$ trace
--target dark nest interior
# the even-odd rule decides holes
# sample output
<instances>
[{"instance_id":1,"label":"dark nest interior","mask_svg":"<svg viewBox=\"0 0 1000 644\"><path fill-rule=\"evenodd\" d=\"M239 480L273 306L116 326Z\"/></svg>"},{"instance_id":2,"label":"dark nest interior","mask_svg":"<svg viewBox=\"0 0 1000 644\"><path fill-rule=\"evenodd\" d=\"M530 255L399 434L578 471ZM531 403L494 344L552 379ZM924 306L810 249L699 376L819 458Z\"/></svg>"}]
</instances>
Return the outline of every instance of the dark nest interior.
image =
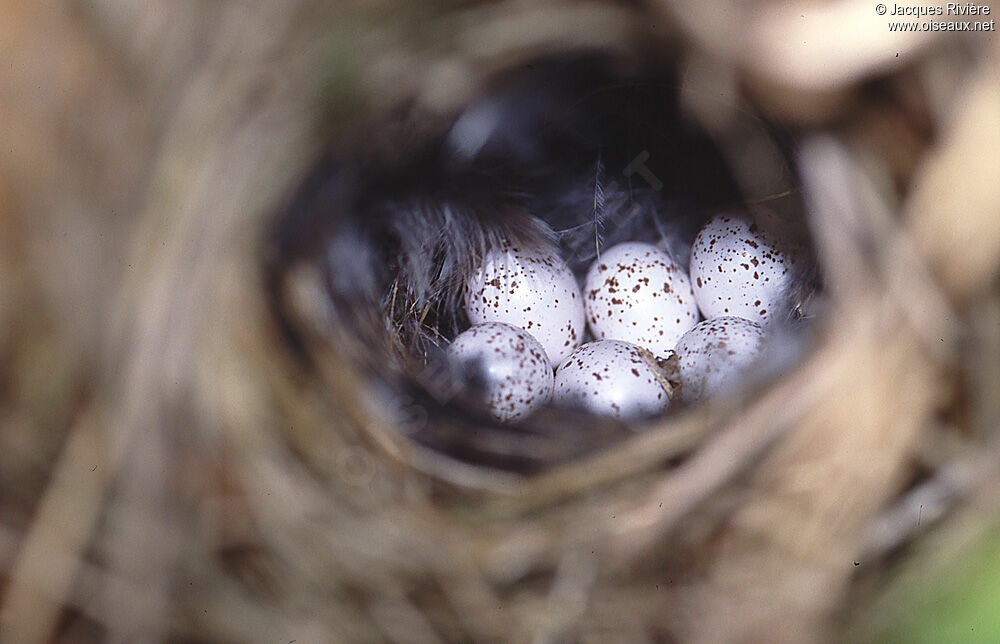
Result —
<instances>
[{"instance_id":1,"label":"dark nest interior","mask_svg":"<svg viewBox=\"0 0 1000 644\"><path fill-rule=\"evenodd\" d=\"M30 8L1 0L0 51L12 61L0 87L9 143L0 161L0 636L3 641L561 642L996 641L1000 638L1000 367L1000 55L988 32L889 32L889 18L854 0L787 7L765 2L343 3L85 3ZM497 424L448 373L443 350L469 323L461 301L462 286L487 251L505 242L554 244L579 279L600 251L626 239L659 244L686 265L691 240L713 213L741 208L769 214L764 224L808 248L809 264L792 314L778 325L767 356L732 394L629 423L549 405L518 424Z\"/></svg>"}]
</instances>

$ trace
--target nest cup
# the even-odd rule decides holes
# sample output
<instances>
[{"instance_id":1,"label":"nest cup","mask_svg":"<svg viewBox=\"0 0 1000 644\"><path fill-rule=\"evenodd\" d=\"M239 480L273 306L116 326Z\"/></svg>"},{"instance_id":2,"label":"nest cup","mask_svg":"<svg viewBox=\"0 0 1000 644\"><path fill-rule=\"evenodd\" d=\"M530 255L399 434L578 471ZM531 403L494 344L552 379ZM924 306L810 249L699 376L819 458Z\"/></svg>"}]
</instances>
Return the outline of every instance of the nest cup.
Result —
<instances>
[{"instance_id":1,"label":"nest cup","mask_svg":"<svg viewBox=\"0 0 1000 644\"><path fill-rule=\"evenodd\" d=\"M533 472L583 456L629 436L649 421L628 425L565 409L548 409L513 427L495 426L475 403L474 387L453 375L441 350L470 323L461 301L467 284L489 253L510 247L551 246L563 256L579 282L601 253L623 241L657 243L686 267L696 232L713 213L745 209L783 238L798 238L804 266L809 256L800 200L792 185L787 151L770 133L766 121L743 114L735 126L743 139L772 155L755 160L749 196L743 195L725 160L723 134L717 143L686 111L675 65L654 59L573 51L528 62L483 79L483 91L473 96L436 130L428 127L423 141L408 140L404 152L362 163L370 144L355 149L336 143L278 214L269 269L279 316L284 316L293 344L316 343L295 330L318 331L329 350L339 351L371 385L410 399L421 418L400 420L397 402L377 399L412 442L455 460L506 470ZM285 277L299 269L311 272L318 292L309 298L326 303L326 310L305 325L294 323L298 311L282 302ZM773 375L786 367L804 342L800 305L775 327L785 350L762 371ZM803 304L818 286L814 273L803 269L797 301ZM366 126L380 133L379 122Z\"/></svg>"},{"instance_id":2,"label":"nest cup","mask_svg":"<svg viewBox=\"0 0 1000 644\"><path fill-rule=\"evenodd\" d=\"M351 385L372 394L353 402L368 475L357 493L457 539L456 545L482 603L451 610L460 631L474 638L570 637L606 632L673 637L733 636L751 624L761 638L792 605L809 604L795 617L790 639L828 631L830 610L841 606L861 555L884 556L896 548L868 543L870 526L900 494L930 477L937 466L920 453L922 432L941 404L941 371L955 368L955 301L920 245L921 214L900 215L921 156L937 134L934 122L910 132L913 120L936 118L893 95L907 84L881 78L829 90L774 87L696 47L689 51L658 42L628 53L575 50L517 61L477 78L478 86L422 127L406 148L369 160L366 170L397 183L415 175L461 219L475 223L468 249L442 244L425 220L399 227L389 255L434 247L433 269L396 264L371 297L330 283L352 262L335 256L310 275L315 297L330 296L337 340L313 338L332 350L331 363L352 365ZM519 216L523 209L540 215L573 268L600 234L655 240L664 225L694 230L714 208L760 205L776 210L782 230L815 243L825 286L811 279L802 296L815 325L807 332L782 335L778 350L739 395L636 427L581 414L543 411L518 428L496 426L426 376L435 351L464 323L449 295L458 291L463 277L495 239L545 235ZM632 222L621 208L588 228L589 211L579 220L559 221L560 204L578 208L594 196L596 180L554 197L538 189L563 179L558 163L572 165L577 177L625 167L625 150L666 154L652 175L686 179L654 207L666 221ZM424 168L466 121L494 109L504 125L458 142L454 155L495 155L488 165L452 169L456 181L489 174L460 199ZM376 193L398 211L380 212L359 192L321 215L341 219L354 248L369 234L350 217L394 217L413 203L379 178ZM300 453L330 480L342 482L346 462L323 431L298 444ZM878 118L915 138L904 151L870 141ZM650 150L623 139L626 126L600 118L634 102L640 105L627 124L642 131ZM423 491L413 500L392 502L390 489L416 481ZM361 355L349 356L341 348L375 327ZM425 595L408 595L406 605L427 620ZM369 154L362 148L336 148L342 160ZM402 320L386 313L387 299L409 311ZM498 197L529 193L532 207ZM408 364L405 370L386 369L390 356ZM610 95L609 103L590 109L586 100ZM587 134L612 134L588 148ZM306 326L325 335L322 316ZM559 139L566 122L578 140ZM643 87L667 88L666 97L641 91ZM583 242L560 232L583 229ZM544 157L547 142L562 156ZM510 172L518 162L540 167ZM319 169L328 179L344 169ZM485 202L500 214L477 212ZM788 556L803 562L786 569ZM499 605L517 614L498 616Z\"/></svg>"},{"instance_id":3,"label":"nest cup","mask_svg":"<svg viewBox=\"0 0 1000 644\"><path fill-rule=\"evenodd\" d=\"M469 6L449 11L413 8L390 29L344 30L343 25L390 24L377 8L348 7L326 16L298 3L281 11L218 9L218 39L173 72L195 79L147 143L156 169L132 187L145 198L132 240L138 269L116 291L123 318L99 345L108 353L82 413L51 434L66 441L65 455L52 464L52 481L73 481L81 453L101 466L88 484L48 486L20 553L54 540L74 555L50 569L26 554L11 569L3 610L5 628L30 638L56 631L169 639L343 641L809 641L901 631L892 586L912 562L927 562L926 540L961 543L985 533L966 526L996 526L996 487L1000 229L998 73L989 41L900 37L898 52L886 53L884 35L846 43L811 20L848 29L858 18L844 5L803 23L799 10L714 3L715 16L648 5ZM773 356L734 395L634 425L552 408L515 427L491 423L441 372L438 350L466 324L456 292L475 260L500 239L553 241L576 271L586 266L593 241L617 235L657 241L673 226L682 239L716 210L766 205L781 229L811 247L817 267L800 299L807 323L789 326ZM245 56L231 56L238 41L228 29L259 34ZM144 70L143 49L119 33L118 46ZM627 168L641 153L660 189ZM614 181L599 209L593 196ZM868 605L893 608L873 618ZM77 508L68 523L57 509Z\"/></svg>"}]
</instances>

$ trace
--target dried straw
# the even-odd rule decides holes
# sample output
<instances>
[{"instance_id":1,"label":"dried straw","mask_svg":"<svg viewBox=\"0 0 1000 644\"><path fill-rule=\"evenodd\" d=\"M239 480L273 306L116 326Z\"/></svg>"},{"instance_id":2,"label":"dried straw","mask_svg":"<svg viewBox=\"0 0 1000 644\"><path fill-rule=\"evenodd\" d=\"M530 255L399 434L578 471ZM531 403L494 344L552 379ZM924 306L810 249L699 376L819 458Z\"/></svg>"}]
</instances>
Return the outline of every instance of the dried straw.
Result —
<instances>
[{"instance_id":1,"label":"dried straw","mask_svg":"<svg viewBox=\"0 0 1000 644\"><path fill-rule=\"evenodd\" d=\"M995 526L998 405L1000 350L1000 56L985 34L890 35L869 4L850 0L791 7L761 2L431 4L343 3L336 11L298 0L267 6L242 3L128 3L106 0L85 4L0 2L0 52L11 64L0 77L6 143L0 161L0 374L0 504L0 635L6 641L65 639L256 641L655 641L805 641L866 636L866 597L894 598L895 556L934 557L922 543L948 539L950 525ZM261 270L265 223L327 136L350 147L357 124L409 104L409 121L396 125L418 139L476 92L483 78L535 57L580 48L679 58L690 109L719 142L752 199L795 192L806 203L825 281L815 338L802 360L735 400L680 415L633 437L530 476L473 466L412 443L400 427L414 412L412 400L376 392L351 362L351 338L330 345L317 277L305 267L288 276L289 300L319 368L308 371L281 342ZM746 118L749 105L792 132L799 182L785 172L771 143ZM371 158L393 152L367 132Z\"/></svg>"}]
</instances>

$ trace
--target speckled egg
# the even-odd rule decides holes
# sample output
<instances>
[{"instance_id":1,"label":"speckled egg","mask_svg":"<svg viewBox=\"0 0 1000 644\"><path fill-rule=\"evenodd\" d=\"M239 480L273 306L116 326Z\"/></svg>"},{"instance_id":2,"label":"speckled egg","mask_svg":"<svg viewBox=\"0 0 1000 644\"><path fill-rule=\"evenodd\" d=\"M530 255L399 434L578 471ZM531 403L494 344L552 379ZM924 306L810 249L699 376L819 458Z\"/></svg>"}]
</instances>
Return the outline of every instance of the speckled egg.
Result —
<instances>
[{"instance_id":1,"label":"speckled egg","mask_svg":"<svg viewBox=\"0 0 1000 644\"><path fill-rule=\"evenodd\" d=\"M581 344L585 324L582 298L572 273L553 247L521 248L506 242L502 247L488 254L480 267L466 283L464 294L465 308L471 323L502 322L521 327L537 339L554 366Z\"/></svg>"},{"instance_id":2,"label":"speckled egg","mask_svg":"<svg viewBox=\"0 0 1000 644\"><path fill-rule=\"evenodd\" d=\"M668 384L656 364L655 357L649 352L630 343L614 340L603 340L583 345L562 362L556 372L553 400L560 405L580 407L594 413L628 419L655 414L665 410L669 406Z\"/></svg>"},{"instance_id":3,"label":"speckled egg","mask_svg":"<svg viewBox=\"0 0 1000 644\"><path fill-rule=\"evenodd\" d=\"M678 379L680 383L679 398L688 403L694 403L731 388L760 356L764 337L764 329L754 321L732 316L723 316L701 322L684 334L675 347Z\"/></svg>"},{"instance_id":4,"label":"speckled egg","mask_svg":"<svg viewBox=\"0 0 1000 644\"><path fill-rule=\"evenodd\" d=\"M527 416L550 400L553 388L553 375L550 363L540 343L524 330L512 325L494 322L475 326L458 335L447 349L448 356L458 373L476 390L480 392L484 403L493 417L504 422L517 421Z\"/></svg>"},{"instance_id":5,"label":"speckled egg","mask_svg":"<svg viewBox=\"0 0 1000 644\"><path fill-rule=\"evenodd\" d=\"M665 252L650 244L638 242L629 242L616 245L604 252L588 271L584 289L584 301L588 324L595 338L623 340L643 347L662 357L667 355L681 335L699 321L699 315L691 283L684 269Z\"/></svg>"},{"instance_id":6,"label":"speckled egg","mask_svg":"<svg viewBox=\"0 0 1000 644\"><path fill-rule=\"evenodd\" d=\"M766 325L773 320L786 317L794 306L797 280L796 252L772 238L745 213L716 215L702 228L696 238L692 250L690 274L699 308L707 319L727 315L739 316Z\"/></svg>"}]
</instances>

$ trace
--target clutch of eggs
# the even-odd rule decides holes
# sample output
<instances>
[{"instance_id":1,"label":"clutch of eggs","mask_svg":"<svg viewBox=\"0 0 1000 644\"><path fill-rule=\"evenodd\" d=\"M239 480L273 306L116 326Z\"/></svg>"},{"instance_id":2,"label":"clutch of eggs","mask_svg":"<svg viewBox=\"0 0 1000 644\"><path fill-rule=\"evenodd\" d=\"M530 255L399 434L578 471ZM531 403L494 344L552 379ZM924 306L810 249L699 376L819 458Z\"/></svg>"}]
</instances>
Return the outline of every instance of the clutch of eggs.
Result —
<instances>
[{"instance_id":1,"label":"clutch of eggs","mask_svg":"<svg viewBox=\"0 0 1000 644\"><path fill-rule=\"evenodd\" d=\"M647 242L624 242L603 251L586 273L582 294L574 276L554 246L520 247L508 243L489 253L465 284L464 303L472 328L456 337L448 352L467 372L471 363L477 365L480 391L491 415L502 421L519 421L553 398L555 402L625 419L651 415L666 410L675 394L688 405L732 389L761 354L768 324L792 311L797 285L796 254L757 225L747 212L717 214L702 227L693 244L689 272L667 252ZM670 385L658 360L676 354L676 393ZM585 324L596 341L582 345Z\"/></svg>"}]
</instances>

